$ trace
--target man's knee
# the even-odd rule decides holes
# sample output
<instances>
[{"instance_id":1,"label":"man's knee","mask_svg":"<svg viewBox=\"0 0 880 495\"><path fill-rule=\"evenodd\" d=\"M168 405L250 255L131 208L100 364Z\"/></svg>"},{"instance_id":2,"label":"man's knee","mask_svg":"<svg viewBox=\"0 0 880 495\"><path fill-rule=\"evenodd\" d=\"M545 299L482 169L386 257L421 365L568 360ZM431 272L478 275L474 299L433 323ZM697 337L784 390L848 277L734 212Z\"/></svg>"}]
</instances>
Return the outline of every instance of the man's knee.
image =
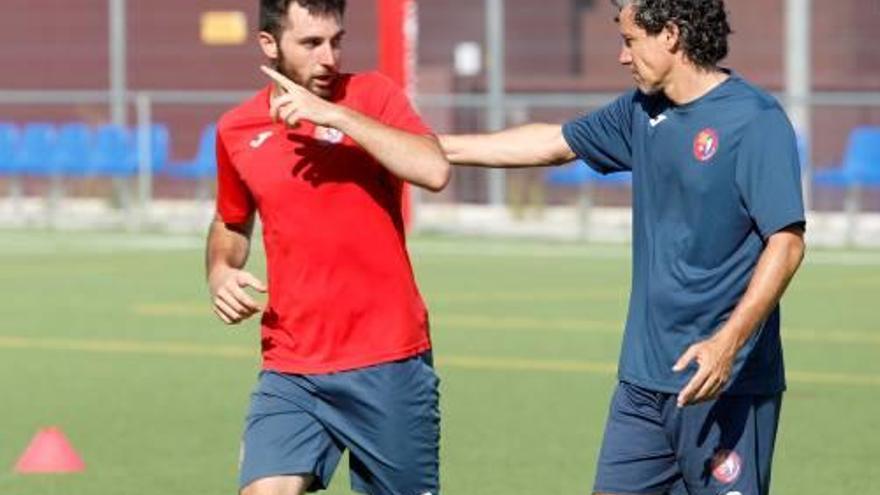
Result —
<instances>
[{"instance_id":1,"label":"man's knee","mask_svg":"<svg viewBox=\"0 0 880 495\"><path fill-rule=\"evenodd\" d=\"M295 476L278 476L259 479L249 484L241 490L240 495L300 495L304 494L313 481L315 476L307 475L297 475Z\"/></svg>"}]
</instances>

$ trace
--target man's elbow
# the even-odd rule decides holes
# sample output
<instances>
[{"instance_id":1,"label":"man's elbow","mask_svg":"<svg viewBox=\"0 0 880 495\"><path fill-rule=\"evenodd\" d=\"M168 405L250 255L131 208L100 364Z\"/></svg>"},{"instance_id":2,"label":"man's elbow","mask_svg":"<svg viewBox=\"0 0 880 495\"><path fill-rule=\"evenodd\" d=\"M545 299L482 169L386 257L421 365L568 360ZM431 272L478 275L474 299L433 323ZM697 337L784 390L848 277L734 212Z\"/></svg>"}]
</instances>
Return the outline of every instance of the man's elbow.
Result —
<instances>
[{"instance_id":1,"label":"man's elbow","mask_svg":"<svg viewBox=\"0 0 880 495\"><path fill-rule=\"evenodd\" d=\"M803 235L796 238L792 243L790 247L791 258L793 259L795 267L799 267L803 261L805 257L806 251L806 244Z\"/></svg>"},{"instance_id":2,"label":"man's elbow","mask_svg":"<svg viewBox=\"0 0 880 495\"><path fill-rule=\"evenodd\" d=\"M802 225L795 225L787 228L780 232L781 235L777 236L779 240L784 243L784 251L792 272L798 269L805 257L806 247L804 236L805 233Z\"/></svg>"},{"instance_id":3,"label":"man's elbow","mask_svg":"<svg viewBox=\"0 0 880 495\"><path fill-rule=\"evenodd\" d=\"M436 162L429 168L429 172L424 179L422 186L431 191L436 193L442 191L449 183L451 176L451 167L448 161L442 157L437 157Z\"/></svg>"},{"instance_id":4,"label":"man's elbow","mask_svg":"<svg viewBox=\"0 0 880 495\"><path fill-rule=\"evenodd\" d=\"M453 176L448 162L444 160L442 165L438 166L431 174L431 176L425 186L430 192L439 192L443 190L449 182L449 179Z\"/></svg>"}]
</instances>

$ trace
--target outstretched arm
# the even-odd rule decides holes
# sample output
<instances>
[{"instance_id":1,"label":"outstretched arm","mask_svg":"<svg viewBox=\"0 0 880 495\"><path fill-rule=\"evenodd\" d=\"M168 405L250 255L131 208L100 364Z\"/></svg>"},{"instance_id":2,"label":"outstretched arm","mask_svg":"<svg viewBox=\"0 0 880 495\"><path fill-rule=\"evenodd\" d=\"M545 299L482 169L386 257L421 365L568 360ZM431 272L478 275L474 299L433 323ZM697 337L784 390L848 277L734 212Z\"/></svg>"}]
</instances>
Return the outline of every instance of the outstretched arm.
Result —
<instances>
[{"instance_id":1,"label":"outstretched arm","mask_svg":"<svg viewBox=\"0 0 880 495\"><path fill-rule=\"evenodd\" d=\"M246 286L261 292L267 292L264 284L251 274L242 270L248 258L251 234L253 227L253 218L240 225L226 224L217 216L212 222L207 239L206 254L206 274L215 314L227 324L236 324L263 310L245 291Z\"/></svg>"},{"instance_id":2,"label":"outstretched arm","mask_svg":"<svg viewBox=\"0 0 880 495\"><path fill-rule=\"evenodd\" d=\"M678 406L683 406L713 399L719 395L729 380L737 353L779 302L790 281L799 267L804 255L805 247L803 237L804 233L802 226L792 226L770 236L745 293L728 320L710 339L694 344L683 354L674 367L674 371L682 371L694 360L700 368L678 396Z\"/></svg>"},{"instance_id":3,"label":"outstretched arm","mask_svg":"<svg viewBox=\"0 0 880 495\"><path fill-rule=\"evenodd\" d=\"M432 136L412 134L386 125L351 109L339 106L337 117L328 120L327 125L338 129L351 137L393 174L406 181L435 192L442 190L450 180L450 166L443 154L437 139Z\"/></svg>"},{"instance_id":4,"label":"outstretched arm","mask_svg":"<svg viewBox=\"0 0 880 495\"><path fill-rule=\"evenodd\" d=\"M440 135L440 143L450 163L491 167L525 167L559 165L573 160L575 155L564 138L561 125L535 123L487 134L457 135Z\"/></svg>"},{"instance_id":5,"label":"outstretched arm","mask_svg":"<svg viewBox=\"0 0 880 495\"><path fill-rule=\"evenodd\" d=\"M389 171L401 179L433 191L442 190L449 181L450 167L435 137L414 134L386 125L354 110L333 103L316 96L279 73L265 66L261 69L274 80L287 93L273 98L270 111L273 119L280 120L293 128L301 118L319 125L335 128L351 137Z\"/></svg>"}]
</instances>

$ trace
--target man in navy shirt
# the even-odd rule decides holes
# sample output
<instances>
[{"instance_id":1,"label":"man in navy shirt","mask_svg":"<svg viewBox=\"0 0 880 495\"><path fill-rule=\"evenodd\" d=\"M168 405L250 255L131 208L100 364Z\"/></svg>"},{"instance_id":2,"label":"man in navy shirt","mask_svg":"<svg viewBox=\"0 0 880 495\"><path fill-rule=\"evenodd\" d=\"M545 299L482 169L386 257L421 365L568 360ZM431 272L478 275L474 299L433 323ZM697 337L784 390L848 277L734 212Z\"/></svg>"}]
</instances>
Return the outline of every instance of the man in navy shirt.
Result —
<instances>
[{"instance_id":1,"label":"man in navy shirt","mask_svg":"<svg viewBox=\"0 0 880 495\"><path fill-rule=\"evenodd\" d=\"M558 165L580 157L600 173L633 172L633 264L632 289L619 366L619 383L613 397L597 470L595 494L633 494L766 495L783 390L785 386L780 337L779 300L803 258L805 222L795 136L782 108L774 99L736 74L717 65L727 54L728 25L723 0L615 0L623 43L619 63L631 70L636 88L602 109L562 125L531 124L487 135L441 136L441 143L451 163L504 167Z\"/></svg>"}]
</instances>

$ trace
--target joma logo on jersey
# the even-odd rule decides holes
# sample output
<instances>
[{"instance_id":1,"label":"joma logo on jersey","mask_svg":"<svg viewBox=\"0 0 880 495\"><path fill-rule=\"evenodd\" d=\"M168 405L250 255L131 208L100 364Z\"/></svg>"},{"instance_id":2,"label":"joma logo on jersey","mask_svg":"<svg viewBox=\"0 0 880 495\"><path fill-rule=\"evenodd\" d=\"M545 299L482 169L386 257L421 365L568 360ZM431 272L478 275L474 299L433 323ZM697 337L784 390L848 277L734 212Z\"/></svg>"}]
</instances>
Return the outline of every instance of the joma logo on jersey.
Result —
<instances>
[{"instance_id":1,"label":"joma logo on jersey","mask_svg":"<svg viewBox=\"0 0 880 495\"><path fill-rule=\"evenodd\" d=\"M252 140L251 140L249 144L252 148L256 149L263 145L269 137L271 137L273 133L272 131L265 131L260 133Z\"/></svg>"},{"instance_id":2,"label":"joma logo on jersey","mask_svg":"<svg viewBox=\"0 0 880 495\"><path fill-rule=\"evenodd\" d=\"M695 158L701 162L705 162L711 159L717 152L720 144L717 131L711 128L706 128L698 133L694 140L693 147L693 151Z\"/></svg>"}]
</instances>

